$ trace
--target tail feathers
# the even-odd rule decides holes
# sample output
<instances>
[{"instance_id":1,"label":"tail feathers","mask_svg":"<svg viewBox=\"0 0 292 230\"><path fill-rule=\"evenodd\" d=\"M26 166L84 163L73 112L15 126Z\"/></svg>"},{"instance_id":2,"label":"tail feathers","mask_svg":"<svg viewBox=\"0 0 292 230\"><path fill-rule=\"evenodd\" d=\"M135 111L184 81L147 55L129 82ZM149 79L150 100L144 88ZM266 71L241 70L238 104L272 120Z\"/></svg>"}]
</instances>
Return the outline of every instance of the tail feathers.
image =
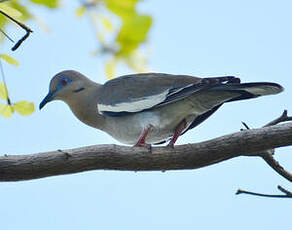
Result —
<instances>
[{"instance_id":1,"label":"tail feathers","mask_svg":"<svg viewBox=\"0 0 292 230\"><path fill-rule=\"evenodd\" d=\"M214 87L210 90L221 91L225 91L239 93L240 95L228 101L232 101L248 99L267 95L277 94L283 91L284 89L282 86L276 83L264 82L254 82L256 83L252 83L232 84L228 84Z\"/></svg>"},{"instance_id":2,"label":"tail feathers","mask_svg":"<svg viewBox=\"0 0 292 230\"><path fill-rule=\"evenodd\" d=\"M260 82L256 83L244 83L238 86L238 89L242 89L256 96L261 96L273 94L277 94L283 91L285 89L280 85L275 83L263 82Z\"/></svg>"}]
</instances>

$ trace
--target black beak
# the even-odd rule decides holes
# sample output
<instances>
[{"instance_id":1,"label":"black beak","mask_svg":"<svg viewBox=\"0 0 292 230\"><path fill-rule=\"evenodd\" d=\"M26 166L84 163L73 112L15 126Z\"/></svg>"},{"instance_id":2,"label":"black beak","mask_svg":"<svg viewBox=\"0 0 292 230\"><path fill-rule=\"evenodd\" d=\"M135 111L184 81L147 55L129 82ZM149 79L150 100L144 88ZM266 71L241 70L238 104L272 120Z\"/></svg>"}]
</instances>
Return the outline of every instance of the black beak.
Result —
<instances>
[{"instance_id":1,"label":"black beak","mask_svg":"<svg viewBox=\"0 0 292 230\"><path fill-rule=\"evenodd\" d=\"M49 92L46 97L42 100L39 106L40 111L48 102L52 101L54 97L55 91L51 92Z\"/></svg>"}]
</instances>

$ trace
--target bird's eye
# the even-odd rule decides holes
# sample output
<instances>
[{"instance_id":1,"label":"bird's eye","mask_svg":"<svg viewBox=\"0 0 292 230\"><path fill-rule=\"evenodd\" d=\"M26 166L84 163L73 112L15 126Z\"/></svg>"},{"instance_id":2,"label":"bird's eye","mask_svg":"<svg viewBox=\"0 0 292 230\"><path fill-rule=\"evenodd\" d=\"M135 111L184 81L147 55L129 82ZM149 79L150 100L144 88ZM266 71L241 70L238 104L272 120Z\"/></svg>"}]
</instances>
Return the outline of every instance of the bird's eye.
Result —
<instances>
[{"instance_id":1,"label":"bird's eye","mask_svg":"<svg viewBox=\"0 0 292 230\"><path fill-rule=\"evenodd\" d=\"M63 79L59 79L61 80L59 81L62 86L66 86L68 83L68 79L66 78L61 78Z\"/></svg>"},{"instance_id":2,"label":"bird's eye","mask_svg":"<svg viewBox=\"0 0 292 230\"><path fill-rule=\"evenodd\" d=\"M60 89L68 85L71 81L71 79L66 76L60 76L58 79L57 88Z\"/></svg>"}]
</instances>

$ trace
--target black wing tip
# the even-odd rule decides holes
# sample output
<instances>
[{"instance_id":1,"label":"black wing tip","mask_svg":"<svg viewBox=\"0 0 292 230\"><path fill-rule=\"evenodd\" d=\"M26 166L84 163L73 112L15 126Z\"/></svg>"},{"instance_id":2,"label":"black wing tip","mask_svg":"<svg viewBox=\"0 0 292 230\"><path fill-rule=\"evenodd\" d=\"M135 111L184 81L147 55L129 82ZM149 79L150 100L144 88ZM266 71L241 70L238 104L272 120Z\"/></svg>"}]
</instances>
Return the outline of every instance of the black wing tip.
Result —
<instances>
[{"instance_id":1,"label":"black wing tip","mask_svg":"<svg viewBox=\"0 0 292 230\"><path fill-rule=\"evenodd\" d=\"M235 83L239 83L241 82L240 78L239 78L235 76L222 76L218 77L202 78L202 83L213 84L226 84Z\"/></svg>"},{"instance_id":2,"label":"black wing tip","mask_svg":"<svg viewBox=\"0 0 292 230\"><path fill-rule=\"evenodd\" d=\"M285 89L283 86L277 83L273 83L269 82L267 84L274 87L278 89L278 93L283 92Z\"/></svg>"}]
</instances>

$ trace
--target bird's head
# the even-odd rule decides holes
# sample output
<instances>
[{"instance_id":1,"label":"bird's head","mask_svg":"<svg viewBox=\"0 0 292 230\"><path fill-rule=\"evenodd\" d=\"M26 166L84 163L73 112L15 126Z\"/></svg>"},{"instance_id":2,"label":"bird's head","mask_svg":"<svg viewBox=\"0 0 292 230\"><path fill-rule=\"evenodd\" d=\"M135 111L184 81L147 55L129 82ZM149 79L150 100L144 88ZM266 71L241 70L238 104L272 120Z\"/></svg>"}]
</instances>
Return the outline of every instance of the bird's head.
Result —
<instances>
[{"instance_id":1,"label":"bird's head","mask_svg":"<svg viewBox=\"0 0 292 230\"><path fill-rule=\"evenodd\" d=\"M71 70L67 70L59 73L55 75L52 79L50 83L49 89L49 93L47 95L42 101L39 106L39 109L41 109L49 102L55 100L61 100L66 101L66 100L74 95L79 93L84 90L90 85L91 81L79 72Z\"/></svg>"}]
</instances>

